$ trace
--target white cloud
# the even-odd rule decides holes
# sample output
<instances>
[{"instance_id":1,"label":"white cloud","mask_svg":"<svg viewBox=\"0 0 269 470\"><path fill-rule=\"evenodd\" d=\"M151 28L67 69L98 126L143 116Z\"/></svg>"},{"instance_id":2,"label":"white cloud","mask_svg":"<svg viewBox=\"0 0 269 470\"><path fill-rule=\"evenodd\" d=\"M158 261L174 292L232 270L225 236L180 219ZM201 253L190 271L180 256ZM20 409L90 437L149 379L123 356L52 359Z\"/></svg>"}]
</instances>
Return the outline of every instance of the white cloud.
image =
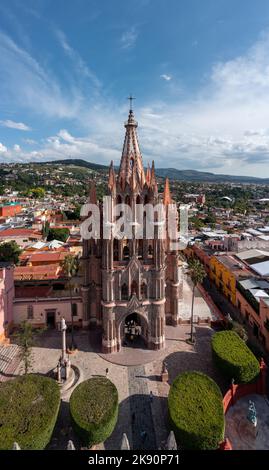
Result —
<instances>
[{"instance_id":1,"label":"white cloud","mask_svg":"<svg viewBox=\"0 0 269 470\"><path fill-rule=\"evenodd\" d=\"M0 154L3 154L7 152L7 147L5 146L0 142Z\"/></svg>"},{"instance_id":2,"label":"white cloud","mask_svg":"<svg viewBox=\"0 0 269 470\"><path fill-rule=\"evenodd\" d=\"M15 152L21 152L21 148L20 145L16 144L14 144L13 149Z\"/></svg>"},{"instance_id":3,"label":"white cloud","mask_svg":"<svg viewBox=\"0 0 269 470\"><path fill-rule=\"evenodd\" d=\"M137 40L138 36L138 32L135 26L132 26L131 28L123 33L120 39L121 46L123 49L127 49L132 48L135 44Z\"/></svg>"},{"instance_id":4,"label":"white cloud","mask_svg":"<svg viewBox=\"0 0 269 470\"><path fill-rule=\"evenodd\" d=\"M29 126L21 122L17 122L10 120L1 120L0 123L1 126L14 129L25 131L30 131L31 129Z\"/></svg>"},{"instance_id":5,"label":"white cloud","mask_svg":"<svg viewBox=\"0 0 269 470\"><path fill-rule=\"evenodd\" d=\"M164 79L166 81L170 81L172 78L172 76L166 74L162 74L161 76L160 74L160 78Z\"/></svg>"}]
</instances>

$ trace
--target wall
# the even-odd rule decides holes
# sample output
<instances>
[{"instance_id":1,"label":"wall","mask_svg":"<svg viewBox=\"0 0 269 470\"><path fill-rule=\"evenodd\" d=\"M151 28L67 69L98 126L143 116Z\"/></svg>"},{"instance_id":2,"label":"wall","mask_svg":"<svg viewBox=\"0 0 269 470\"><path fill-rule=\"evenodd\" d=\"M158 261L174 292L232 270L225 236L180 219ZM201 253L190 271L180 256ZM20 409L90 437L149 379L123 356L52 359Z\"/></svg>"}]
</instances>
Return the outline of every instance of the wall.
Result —
<instances>
[{"instance_id":1,"label":"wall","mask_svg":"<svg viewBox=\"0 0 269 470\"><path fill-rule=\"evenodd\" d=\"M38 298L40 299L15 299L14 302L13 314L14 320L14 325L19 325L22 321L26 320L34 326L38 327L42 327L46 326L46 310L56 310L55 320L57 325L59 323L62 317L64 317L67 323L71 324L71 310L70 299L62 299L58 298L44 299ZM73 317L74 323L79 326L82 325L82 302L81 298L73 297L73 303L77 305L77 315ZM28 308L29 304L33 306L33 319L28 319Z\"/></svg>"},{"instance_id":2,"label":"wall","mask_svg":"<svg viewBox=\"0 0 269 470\"><path fill-rule=\"evenodd\" d=\"M13 317L13 307L14 291L13 270L13 266L8 268L4 268L0 269L0 342L4 340L10 329L12 325Z\"/></svg>"},{"instance_id":3,"label":"wall","mask_svg":"<svg viewBox=\"0 0 269 470\"><path fill-rule=\"evenodd\" d=\"M217 257L213 256L210 261L210 271L209 275L211 280L215 283L217 287L228 299L234 305L236 305L236 280L234 274L220 262L218 261Z\"/></svg>"},{"instance_id":4,"label":"wall","mask_svg":"<svg viewBox=\"0 0 269 470\"><path fill-rule=\"evenodd\" d=\"M22 208L21 205L6 205L8 206L4 206L0 207L0 216L3 217L10 217L14 216L18 213L21 212Z\"/></svg>"},{"instance_id":5,"label":"wall","mask_svg":"<svg viewBox=\"0 0 269 470\"><path fill-rule=\"evenodd\" d=\"M260 321L262 334L264 335L265 341L265 346L268 351L269 351L269 332L265 325L266 320L268 320L269 322L269 306L266 302L261 299L260 304Z\"/></svg>"}]
</instances>

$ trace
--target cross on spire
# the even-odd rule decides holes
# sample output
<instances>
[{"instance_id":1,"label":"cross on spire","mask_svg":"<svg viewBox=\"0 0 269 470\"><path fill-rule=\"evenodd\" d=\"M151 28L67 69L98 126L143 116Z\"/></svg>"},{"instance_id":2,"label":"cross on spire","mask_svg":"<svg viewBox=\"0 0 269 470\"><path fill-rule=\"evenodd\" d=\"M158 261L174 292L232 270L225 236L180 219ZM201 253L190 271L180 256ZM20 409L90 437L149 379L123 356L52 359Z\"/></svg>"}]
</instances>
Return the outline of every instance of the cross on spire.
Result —
<instances>
[{"instance_id":1,"label":"cross on spire","mask_svg":"<svg viewBox=\"0 0 269 470\"><path fill-rule=\"evenodd\" d=\"M135 99L137 99L133 97L131 93L130 95L127 99L130 101L130 111L132 111L132 101Z\"/></svg>"}]
</instances>

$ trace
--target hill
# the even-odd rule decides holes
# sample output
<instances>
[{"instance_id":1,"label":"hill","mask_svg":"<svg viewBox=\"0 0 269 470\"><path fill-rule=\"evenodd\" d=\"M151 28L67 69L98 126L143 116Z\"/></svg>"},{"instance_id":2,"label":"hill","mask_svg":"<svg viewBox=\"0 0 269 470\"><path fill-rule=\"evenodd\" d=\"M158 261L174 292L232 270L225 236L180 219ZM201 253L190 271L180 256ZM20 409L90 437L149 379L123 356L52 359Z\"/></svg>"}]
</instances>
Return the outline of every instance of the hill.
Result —
<instances>
[{"instance_id":1,"label":"hill","mask_svg":"<svg viewBox=\"0 0 269 470\"><path fill-rule=\"evenodd\" d=\"M216 174L209 172L204 172L196 170L180 170L172 168L156 168L156 175L162 178L169 177L169 179L174 180L184 181L209 182L215 183L220 182L247 183L260 184L269 184L269 178L261 178L249 176L239 176L220 174ZM84 167L97 171L108 171L108 166L94 163L86 161L82 159L66 159L62 160L49 161L45 163L50 164L73 165L77 166Z\"/></svg>"}]
</instances>

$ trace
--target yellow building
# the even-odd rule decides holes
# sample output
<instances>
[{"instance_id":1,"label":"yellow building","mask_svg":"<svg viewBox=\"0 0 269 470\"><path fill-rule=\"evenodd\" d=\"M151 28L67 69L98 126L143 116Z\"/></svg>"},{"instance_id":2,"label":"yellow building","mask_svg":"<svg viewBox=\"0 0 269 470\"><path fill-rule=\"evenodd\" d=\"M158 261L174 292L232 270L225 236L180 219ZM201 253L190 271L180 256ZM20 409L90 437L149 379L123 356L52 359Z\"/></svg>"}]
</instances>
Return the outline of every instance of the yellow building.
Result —
<instances>
[{"instance_id":1,"label":"yellow building","mask_svg":"<svg viewBox=\"0 0 269 470\"><path fill-rule=\"evenodd\" d=\"M247 267L238 261L234 256L230 255L216 255L211 257L210 262L210 269L209 274L210 280L214 282L219 291L226 296L231 303L236 306L236 280L240 278L246 278L251 274Z\"/></svg>"}]
</instances>

